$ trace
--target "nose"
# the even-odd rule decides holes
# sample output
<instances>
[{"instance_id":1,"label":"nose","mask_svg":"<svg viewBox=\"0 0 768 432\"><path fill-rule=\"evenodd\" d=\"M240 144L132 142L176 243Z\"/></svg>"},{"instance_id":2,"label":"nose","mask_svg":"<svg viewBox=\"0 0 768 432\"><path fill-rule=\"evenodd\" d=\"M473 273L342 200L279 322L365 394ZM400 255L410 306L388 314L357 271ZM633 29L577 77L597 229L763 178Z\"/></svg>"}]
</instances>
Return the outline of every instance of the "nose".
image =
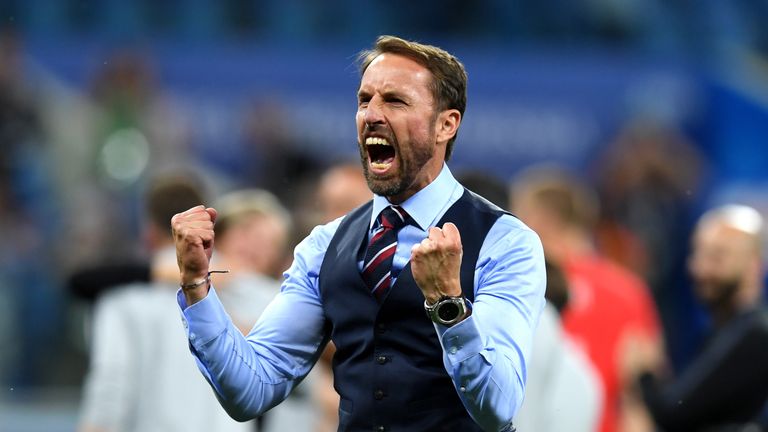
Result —
<instances>
[{"instance_id":1,"label":"nose","mask_svg":"<svg viewBox=\"0 0 768 432\"><path fill-rule=\"evenodd\" d=\"M364 110L363 117L364 123L369 126L384 123L384 117L383 113L381 109L381 105L376 97L373 97L369 102Z\"/></svg>"}]
</instances>

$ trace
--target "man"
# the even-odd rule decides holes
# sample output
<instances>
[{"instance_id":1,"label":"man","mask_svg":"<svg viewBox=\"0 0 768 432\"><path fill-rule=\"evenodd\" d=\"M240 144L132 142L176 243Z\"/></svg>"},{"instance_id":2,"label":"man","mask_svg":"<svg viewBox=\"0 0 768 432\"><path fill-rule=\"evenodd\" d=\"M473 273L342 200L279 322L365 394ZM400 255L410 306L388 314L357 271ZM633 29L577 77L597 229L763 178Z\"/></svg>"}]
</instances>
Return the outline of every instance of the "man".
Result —
<instances>
[{"instance_id":1,"label":"man","mask_svg":"<svg viewBox=\"0 0 768 432\"><path fill-rule=\"evenodd\" d=\"M226 317L210 281L209 268L216 210L199 206L173 217L182 288L177 296L187 324L191 348L224 407L235 418L248 419L278 404L309 371L329 339L335 343L334 384L340 395L340 431L436 431L513 430L511 421L522 402L532 335L544 304L545 273L542 248L536 234L518 220L460 186L446 166L466 105L466 74L460 62L445 50L383 35L371 50L363 53L356 119L360 154L367 183L375 198L342 218L314 229L297 247L280 292L246 339L240 336Z\"/></svg>"},{"instance_id":2,"label":"man","mask_svg":"<svg viewBox=\"0 0 768 432\"><path fill-rule=\"evenodd\" d=\"M625 347L635 339L645 339L661 344L661 334L655 307L645 284L635 275L602 257L594 247L593 234L598 204L593 192L577 178L556 167L532 167L516 176L512 184L510 209L540 235L548 257L561 266L568 279L570 298L561 315L563 327L568 336L585 351L600 375L604 397L598 430L602 432L615 432L630 423L635 424L645 415L627 396L631 386L622 380L621 361Z\"/></svg>"},{"instance_id":3,"label":"man","mask_svg":"<svg viewBox=\"0 0 768 432\"><path fill-rule=\"evenodd\" d=\"M689 269L695 285L695 292L700 301L710 312L715 329L700 354L676 380L657 379L651 372L658 356L635 355L636 369L645 369L639 381L645 401L657 425L667 431L732 431L765 430L766 424L757 425L758 418L768 398L768 313L762 300L764 274L763 261L764 222L762 216L753 208L740 205L727 205L710 210L701 217L695 229L689 261Z\"/></svg>"}]
</instances>

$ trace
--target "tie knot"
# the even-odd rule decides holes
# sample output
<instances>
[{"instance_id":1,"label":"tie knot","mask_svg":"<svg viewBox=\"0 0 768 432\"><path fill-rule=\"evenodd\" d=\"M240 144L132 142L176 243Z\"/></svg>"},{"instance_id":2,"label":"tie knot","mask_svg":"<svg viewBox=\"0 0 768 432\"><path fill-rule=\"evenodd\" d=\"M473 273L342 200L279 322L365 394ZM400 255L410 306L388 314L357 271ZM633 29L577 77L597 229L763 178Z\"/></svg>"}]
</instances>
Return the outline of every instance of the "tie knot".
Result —
<instances>
[{"instance_id":1,"label":"tie knot","mask_svg":"<svg viewBox=\"0 0 768 432\"><path fill-rule=\"evenodd\" d=\"M388 229L398 230L408 224L409 216L406 211L399 206L391 205L382 210L379 217L381 225Z\"/></svg>"}]
</instances>

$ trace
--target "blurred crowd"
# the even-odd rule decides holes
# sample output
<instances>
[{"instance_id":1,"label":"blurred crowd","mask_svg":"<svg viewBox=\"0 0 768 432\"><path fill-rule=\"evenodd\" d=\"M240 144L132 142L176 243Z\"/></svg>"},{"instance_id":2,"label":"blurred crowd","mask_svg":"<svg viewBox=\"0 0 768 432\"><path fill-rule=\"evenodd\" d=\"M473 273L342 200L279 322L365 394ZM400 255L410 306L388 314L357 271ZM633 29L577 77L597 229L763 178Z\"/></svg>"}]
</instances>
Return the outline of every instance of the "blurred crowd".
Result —
<instances>
[{"instance_id":1,"label":"blurred crowd","mask_svg":"<svg viewBox=\"0 0 768 432\"><path fill-rule=\"evenodd\" d=\"M0 234L7 244L0 251L0 381L5 390L0 403L22 397L24 389L77 388L78 426L84 431L192 429L162 415L195 405L201 430L334 430L338 398L331 386L332 346L287 404L251 424L236 424L225 418L189 354L175 303L175 263L167 223L173 213L200 203L218 208L216 267L231 271L214 279L231 316L246 333L277 290L293 248L315 225L331 221L371 198L357 159L325 159L304 150L279 102L266 99L248 105L242 114L234 155L198 147L190 121L158 82L148 59L129 51L117 51L84 88L72 88L25 61L23 43L16 32L0 29ZM545 163L501 176L482 170L455 170L459 181L528 223L541 237L548 258L547 308L537 333L526 401L517 422L520 431L697 431L717 424L724 431L768 430L768 327L764 304L764 213L768 208L768 193L740 206L703 205L717 161L709 160L692 139L674 125L630 117L585 171ZM600 21L603 34L631 38L643 21L632 19L631 7L598 8L593 0L594 11L613 12L575 15ZM510 7L511 2L490 2L462 19L466 27L499 9L498 20L539 13L534 6ZM553 19L540 21L559 31L578 33L583 22ZM765 26L746 29L741 35L767 50ZM243 20L260 18L249 2L228 2ZM170 388L184 388L185 406L174 405ZM416 8L412 20L437 11ZM519 22L516 32L542 31ZM164 358L157 369L141 363ZM270 25L287 29L291 23L276 21ZM464 2L448 2L460 9ZM570 11L569 2L557 2Z\"/></svg>"}]
</instances>

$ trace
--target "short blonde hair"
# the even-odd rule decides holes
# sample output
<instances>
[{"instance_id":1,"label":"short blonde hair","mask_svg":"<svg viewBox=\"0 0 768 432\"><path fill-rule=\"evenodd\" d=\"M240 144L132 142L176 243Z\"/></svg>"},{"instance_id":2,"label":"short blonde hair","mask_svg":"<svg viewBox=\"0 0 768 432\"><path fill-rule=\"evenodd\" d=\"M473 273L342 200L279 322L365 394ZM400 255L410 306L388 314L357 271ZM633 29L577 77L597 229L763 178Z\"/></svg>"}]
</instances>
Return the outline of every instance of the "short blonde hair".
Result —
<instances>
[{"instance_id":1,"label":"short blonde hair","mask_svg":"<svg viewBox=\"0 0 768 432\"><path fill-rule=\"evenodd\" d=\"M215 207L218 213L215 226L216 235L221 235L243 218L243 217L257 214L274 217L279 220L286 230L286 232L290 231L292 224L292 219L290 214L286 208L282 205L277 197L268 191L260 189L243 189L227 193L215 202Z\"/></svg>"}]
</instances>

